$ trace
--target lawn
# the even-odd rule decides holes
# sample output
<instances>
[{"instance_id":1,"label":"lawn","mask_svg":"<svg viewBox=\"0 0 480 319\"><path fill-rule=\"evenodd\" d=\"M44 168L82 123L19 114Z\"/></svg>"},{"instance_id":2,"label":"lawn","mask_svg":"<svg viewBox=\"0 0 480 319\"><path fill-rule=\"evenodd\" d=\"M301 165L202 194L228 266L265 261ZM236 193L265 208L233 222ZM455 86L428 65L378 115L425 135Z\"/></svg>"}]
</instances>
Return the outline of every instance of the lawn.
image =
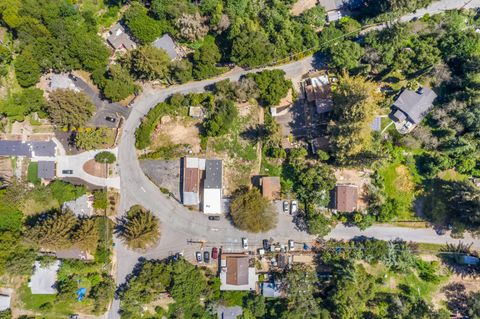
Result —
<instances>
[{"instance_id":1,"label":"lawn","mask_svg":"<svg viewBox=\"0 0 480 319\"><path fill-rule=\"evenodd\" d=\"M36 185L40 183L40 179L38 177L38 162L30 162L28 167L27 174L27 178L28 182L33 184Z\"/></svg>"},{"instance_id":2,"label":"lawn","mask_svg":"<svg viewBox=\"0 0 480 319\"><path fill-rule=\"evenodd\" d=\"M62 302L55 302L56 295L43 295L31 294L30 289L26 283L21 286L19 293L21 302L21 308L44 314L41 318L50 319L54 319L61 317L65 317L73 313L71 308L66 304Z\"/></svg>"},{"instance_id":3,"label":"lawn","mask_svg":"<svg viewBox=\"0 0 480 319\"><path fill-rule=\"evenodd\" d=\"M411 220L416 218L415 214L412 208L412 204L415 197L415 186L414 177L409 167L397 162L384 167L379 171L384 180L384 189L387 197L397 200L401 208L402 208L400 213L397 217L398 220Z\"/></svg>"}]
</instances>

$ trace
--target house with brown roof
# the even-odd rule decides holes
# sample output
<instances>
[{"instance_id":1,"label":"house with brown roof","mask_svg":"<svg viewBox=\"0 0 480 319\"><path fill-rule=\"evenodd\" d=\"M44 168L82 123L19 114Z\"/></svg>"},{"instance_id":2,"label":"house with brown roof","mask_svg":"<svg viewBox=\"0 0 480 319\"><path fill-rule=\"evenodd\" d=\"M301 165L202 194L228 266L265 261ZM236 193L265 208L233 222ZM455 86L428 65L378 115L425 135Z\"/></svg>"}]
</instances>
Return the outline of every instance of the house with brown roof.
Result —
<instances>
[{"instance_id":1,"label":"house with brown roof","mask_svg":"<svg viewBox=\"0 0 480 319\"><path fill-rule=\"evenodd\" d=\"M333 102L331 96L331 87L328 75L323 72L323 73L312 75L304 81L304 88L307 101L315 103L316 111L319 114L330 112L333 108Z\"/></svg>"},{"instance_id":2,"label":"house with brown roof","mask_svg":"<svg viewBox=\"0 0 480 319\"><path fill-rule=\"evenodd\" d=\"M353 184L345 184L341 185L337 185L335 189L335 209L339 212L352 212L357 210L358 192L358 186Z\"/></svg>"},{"instance_id":3,"label":"house with brown roof","mask_svg":"<svg viewBox=\"0 0 480 319\"><path fill-rule=\"evenodd\" d=\"M229 291L252 291L256 290L256 284L258 280L258 276L254 267L250 267L250 258L247 254L241 253L233 253L231 254L222 254L220 262L220 275L221 285L220 290Z\"/></svg>"},{"instance_id":4,"label":"house with brown roof","mask_svg":"<svg viewBox=\"0 0 480 319\"><path fill-rule=\"evenodd\" d=\"M205 170L205 159L201 159L194 157L185 157L183 160L183 172L182 203L187 206L192 206L200 204L200 184L202 172L201 171Z\"/></svg>"},{"instance_id":5,"label":"house with brown roof","mask_svg":"<svg viewBox=\"0 0 480 319\"><path fill-rule=\"evenodd\" d=\"M281 198L281 191L280 178L276 176L265 176L261 178L260 182L262 189L262 195L269 200L277 200Z\"/></svg>"}]
</instances>

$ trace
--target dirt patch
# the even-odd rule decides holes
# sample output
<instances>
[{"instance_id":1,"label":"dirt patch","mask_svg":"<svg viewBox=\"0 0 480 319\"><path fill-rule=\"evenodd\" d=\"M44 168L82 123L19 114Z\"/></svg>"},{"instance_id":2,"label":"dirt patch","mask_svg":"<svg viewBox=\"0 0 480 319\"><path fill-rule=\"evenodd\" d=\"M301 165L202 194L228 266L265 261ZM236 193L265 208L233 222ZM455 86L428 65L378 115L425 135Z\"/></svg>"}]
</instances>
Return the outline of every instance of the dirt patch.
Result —
<instances>
[{"instance_id":1,"label":"dirt patch","mask_svg":"<svg viewBox=\"0 0 480 319\"><path fill-rule=\"evenodd\" d=\"M155 130L152 136L152 149L154 149L171 145L177 145L188 144L193 154L197 154L201 152L200 139L200 132L199 127L200 121L184 117L180 117L172 118L168 116L164 116Z\"/></svg>"},{"instance_id":2,"label":"dirt patch","mask_svg":"<svg viewBox=\"0 0 480 319\"><path fill-rule=\"evenodd\" d=\"M92 159L85 163L83 167L84 171L91 175L103 178L107 178L107 171L104 164L95 162L95 161L96 160Z\"/></svg>"},{"instance_id":3,"label":"dirt patch","mask_svg":"<svg viewBox=\"0 0 480 319\"><path fill-rule=\"evenodd\" d=\"M8 157L0 157L0 181L3 180L9 180L11 179L13 175L13 171L12 160Z\"/></svg>"},{"instance_id":4,"label":"dirt patch","mask_svg":"<svg viewBox=\"0 0 480 319\"><path fill-rule=\"evenodd\" d=\"M411 181L410 173L407 167L403 165L401 165L395 168L395 170L397 176L394 182L396 188L401 191L404 192L412 192L414 189L415 184L414 184L412 180Z\"/></svg>"},{"instance_id":5,"label":"dirt patch","mask_svg":"<svg viewBox=\"0 0 480 319\"><path fill-rule=\"evenodd\" d=\"M301 14L305 11L314 7L317 5L317 0L298 0L298 1L294 3L290 11L293 16L297 16Z\"/></svg>"},{"instance_id":6,"label":"dirt patch","mask_svg":"<svg viewBox=\"0 0 480 319\"><path fill-rule=\"evenodd\" d=\"M370 183L370 176L372 173L372 171L368 170L340 169L336 169L334 173L338 184L353 184L358 186L359 193L358 196L358 200L357 204L360 210L367 207L366 199L367 195L367 187Z\"/></svg>"},{"instance_id":7,"label":"dirt patch","mask_svg":"<svg viewBox=\"0 0 480 319\"><path fill-rule=\"evenodd\" d=\"M442 287L445 287L458 284L463 285L464 289L462 293L467 294L473 292L480 291L480 278L468 277L462 277L454 273L449 279ZM432 296L432 303L436 309L443 307L448 298L447 299L446 293L444 289L439 289L437 293Z\"/></svg>"}]
</instances>

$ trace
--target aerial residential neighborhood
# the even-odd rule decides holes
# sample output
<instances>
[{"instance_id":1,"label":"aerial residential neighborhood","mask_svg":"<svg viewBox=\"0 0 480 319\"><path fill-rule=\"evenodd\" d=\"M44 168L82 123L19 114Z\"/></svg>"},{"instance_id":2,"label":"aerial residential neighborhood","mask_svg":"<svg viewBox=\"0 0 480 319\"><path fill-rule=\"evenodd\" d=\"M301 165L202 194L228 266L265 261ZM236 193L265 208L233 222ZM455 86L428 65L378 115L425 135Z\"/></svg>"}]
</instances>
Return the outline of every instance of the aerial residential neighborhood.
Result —
<instances>
[{"instance_id":1,"label":"aerial residential neighborhood","mask_svg":"<svg viewBox=\"0 0 480 319\"><path fill-rule=\"evenodd\" d=\"M298 319L407 319L480 318L480 0L195 0L108 1L104 0L2 0L0 8L0 319L61 318L137 319L141 318Z\"/></svg>"}]
</instances>

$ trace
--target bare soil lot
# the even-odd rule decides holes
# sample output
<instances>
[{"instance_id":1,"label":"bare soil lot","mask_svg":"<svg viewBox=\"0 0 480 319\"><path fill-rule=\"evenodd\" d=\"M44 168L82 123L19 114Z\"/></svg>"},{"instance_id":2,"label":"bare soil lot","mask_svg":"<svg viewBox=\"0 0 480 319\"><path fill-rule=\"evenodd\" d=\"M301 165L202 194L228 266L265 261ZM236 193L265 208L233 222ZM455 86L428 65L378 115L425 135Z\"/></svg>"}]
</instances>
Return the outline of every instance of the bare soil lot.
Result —
<instances>
[{"instance_id":1,"label":"bare soil lot","mask_svg":"<svg viewBox=\"0 0 480 319\"><path fill-rule=\"evenodd\" d=\"M177 117L163 116L152 137L152 149L173 145L181 145L188 144L193 154L198 154L201 152L200 139L200 131L199 129L200 121L185 117Z\"/></svg>"}]
</instances>

